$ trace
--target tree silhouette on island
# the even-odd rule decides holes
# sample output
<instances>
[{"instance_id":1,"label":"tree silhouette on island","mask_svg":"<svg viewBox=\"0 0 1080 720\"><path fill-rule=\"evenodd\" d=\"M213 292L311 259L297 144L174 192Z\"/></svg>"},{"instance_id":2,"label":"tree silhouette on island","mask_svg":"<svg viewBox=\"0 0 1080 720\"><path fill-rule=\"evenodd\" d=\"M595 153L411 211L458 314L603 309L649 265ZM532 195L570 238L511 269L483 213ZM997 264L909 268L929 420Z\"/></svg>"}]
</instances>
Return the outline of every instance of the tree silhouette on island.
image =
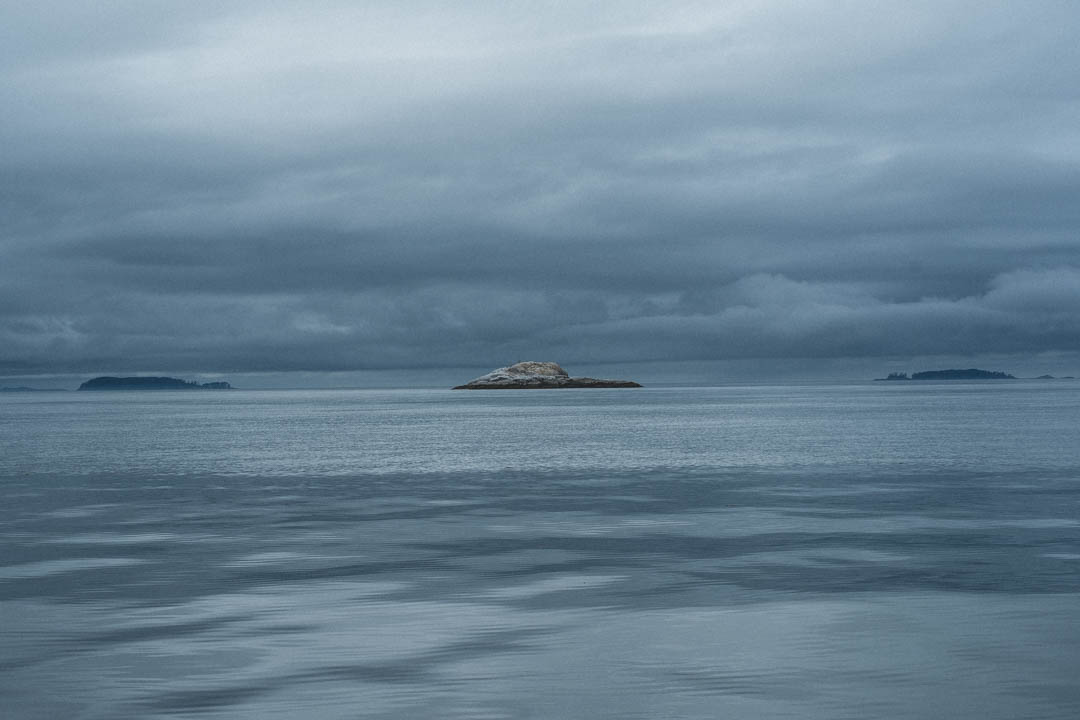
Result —
<instances>
[{"instance_id":1,"label":"tree silhouette on island","mask_svg":"<svg viewBox=\"0 0 1080 720\"><path fill-rule=\"evenodd\" d=\"M1002 372L971 368L967 369L953 369L917 372L910 375L906 373L897 372L891 373L885 378L875 378L875 381L906 381L929 380L1004 380L1017 379L1013 375Z\"/></svg>"}]
</instances>

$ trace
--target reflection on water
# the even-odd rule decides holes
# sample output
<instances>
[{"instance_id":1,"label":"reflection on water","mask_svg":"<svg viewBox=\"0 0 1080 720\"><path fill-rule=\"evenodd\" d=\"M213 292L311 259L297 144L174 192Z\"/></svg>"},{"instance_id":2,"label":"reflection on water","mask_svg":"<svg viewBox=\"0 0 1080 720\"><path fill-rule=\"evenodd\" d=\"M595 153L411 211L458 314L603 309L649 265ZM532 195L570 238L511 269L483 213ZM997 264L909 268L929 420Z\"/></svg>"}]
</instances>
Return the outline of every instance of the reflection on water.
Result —
<instances>
[{"instance_id":1,"label":"reflection on water","mask_svg":"<svg viewBox=\"0 0 1080 720\"><path fill-rule=\"evenodd\" d=\"M492 398L439 393L241 393L204 398L176 395L27 400L0 405L0 441L13 450L0 459L4 497L0 513L0 690L6 718L146 718L187 716L233 718L655 718L661 717L862 718L1074 718L1080 715L1080 511L1079 398L1024 387L995 395L978 386L949 386L938 395L885 388L799 388L582 392ZM458 445L471 436L484 438L484 449L470 455ZM954 451L930 438L949 424ZM771 429L772 437L760 438L739 425ZM250 443L290 450L252 453Z\"/></svg>"}]
</instances>

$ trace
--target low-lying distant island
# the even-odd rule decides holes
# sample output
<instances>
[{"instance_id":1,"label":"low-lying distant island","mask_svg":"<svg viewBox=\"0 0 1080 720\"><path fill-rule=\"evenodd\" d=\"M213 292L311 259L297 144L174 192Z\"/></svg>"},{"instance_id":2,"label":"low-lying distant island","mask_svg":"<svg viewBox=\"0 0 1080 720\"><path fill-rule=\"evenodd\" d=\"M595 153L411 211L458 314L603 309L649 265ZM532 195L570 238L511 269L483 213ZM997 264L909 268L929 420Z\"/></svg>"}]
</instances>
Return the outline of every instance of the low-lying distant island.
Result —
<instances>
[{"instance_id":1,"label":"low-lying distant island","mask_svg":"<svg viewBox=\"0 0 1080 720\"><path fill-rule=\"evenodd\" d=\"M525 361L494 370L463 385L455 386L453 390L522 389L593 388L640 388L640 383L624 380L611 380L582 377L570 377L566 371L555 362L547 362Z\"/></svg>"},{"instance_id":2,"label":"low-lying distant island","mask_svg":"<svg viewBox=\"0 0 1080 720\"><path fill-rule=\"evenodd\" d=\"M213 382L200 384L196 382L167 377L117 377L103 376L92 379L81 384L78 390L83 391L140 390L189 390L193 389L208 390L227 390L233 387L227 382Z\"/></svg>"},{"instance_id":3,"label":"low-lying distant island","mask_svg":"<svg viewBox=\"0 0 1080 720\"><path fill-rule=\"evenodd\" d=\"M1005 380L1018 379L1008 373L970 368L968 369L953 369L917 372L910 375L906 373L897 372L891 373L885 378L875 378L875 381L907 381L930 380Z\"/></svg>"}]
</instances>

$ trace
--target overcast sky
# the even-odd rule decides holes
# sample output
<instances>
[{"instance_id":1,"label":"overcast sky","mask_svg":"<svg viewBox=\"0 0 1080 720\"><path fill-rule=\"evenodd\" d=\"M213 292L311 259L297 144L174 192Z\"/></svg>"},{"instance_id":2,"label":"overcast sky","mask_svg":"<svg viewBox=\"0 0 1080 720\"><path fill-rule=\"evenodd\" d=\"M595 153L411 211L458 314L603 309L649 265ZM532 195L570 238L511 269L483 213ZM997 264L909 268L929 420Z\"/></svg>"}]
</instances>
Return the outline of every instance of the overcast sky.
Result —
<instances>
[{"instance_id":1,"label":"overcast sky","mask_svg":"<svg viewBox=\"0 0 1080 720\"><path fill-rule=\"evenodd\" d=\"M150 372L231 373L493 366L530 358L582 365L646 360L811 362L845 358L1080 357L1080 4L1073 2L453 2L55 2L0 4L0 376Z\"/></svg>"}]
</instances>

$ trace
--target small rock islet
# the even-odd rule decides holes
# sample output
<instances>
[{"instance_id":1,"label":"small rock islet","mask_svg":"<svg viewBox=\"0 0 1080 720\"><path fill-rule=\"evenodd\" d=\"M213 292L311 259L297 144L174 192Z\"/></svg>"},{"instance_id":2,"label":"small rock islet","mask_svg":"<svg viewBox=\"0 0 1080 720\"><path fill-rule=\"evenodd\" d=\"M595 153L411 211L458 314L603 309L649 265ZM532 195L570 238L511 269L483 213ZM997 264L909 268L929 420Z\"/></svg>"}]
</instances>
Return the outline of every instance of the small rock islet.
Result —
<instances>
[{"instance_id":1,"label":"small rock islet","mask_svg":"<svg viewBox=\"0 0 1080 720\"><path fill-rule=\"evenodd\" d=\"M456 390L516 389L602 388L640 388L640 383L626 380L614 380L583 377L571 377L561 366L554 362L525 361L494 370L467 383L452 388Z\"/></svg>"}]
</instances>

